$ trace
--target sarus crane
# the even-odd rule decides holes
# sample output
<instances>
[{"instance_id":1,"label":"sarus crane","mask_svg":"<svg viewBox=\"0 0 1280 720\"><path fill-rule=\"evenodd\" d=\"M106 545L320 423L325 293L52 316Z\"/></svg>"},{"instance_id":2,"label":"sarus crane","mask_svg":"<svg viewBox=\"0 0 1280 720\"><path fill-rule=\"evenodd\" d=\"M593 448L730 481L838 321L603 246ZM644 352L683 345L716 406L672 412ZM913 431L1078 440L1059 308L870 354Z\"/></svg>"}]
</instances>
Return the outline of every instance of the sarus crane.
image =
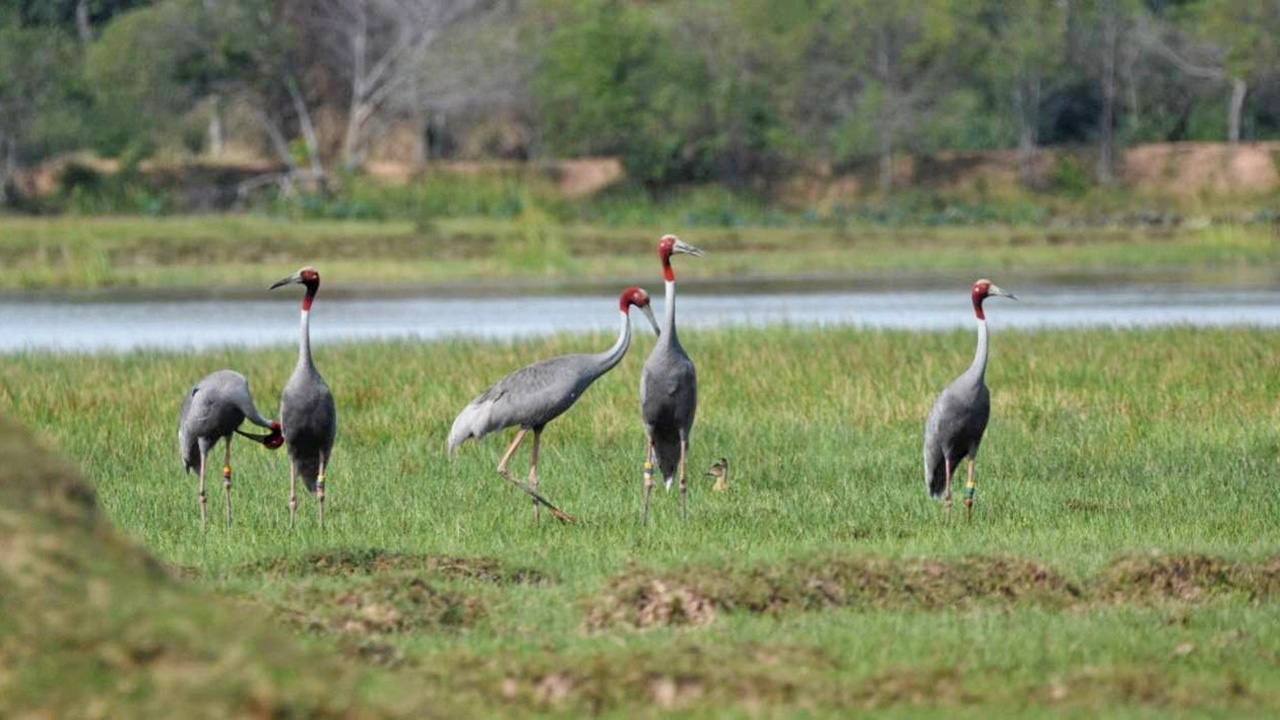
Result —
<instances>
[{"instance_id":1,"label":"sarus crane","mask_svg":"<svg viewBox=\"0 0 1280 720\"><path fill-rule=\"evenodd\" d=\"M644 473L644 499L642 521L647 523L655 467L661 472L668 491L679 472L682 516L687 518L687 501L688 487L686 465L689 442L697 405L697 379L695 365L680 344L675 320L676 286L671 261L673 255L682 254L703 258L704 252L672 235L665 235L659 240L658 253L663 267L665 290L665 318L659 339L643 367L640 390L641 413L647 431L648 443Z\"/></svg>"},{"instance_id":2,"label":"sarus crane","mask_svg":"<svg viewBox=\"0 0 1280 720\"><path fill-rule=\"evenodd\" d=\"M990 416L990 394L984 378L988 359L988 333L983 304L988 297L1004 297L1016 300L1016 296L1001 289L986 279L979 279L972 287L971 298L978 325L978 339L974 360L967 370L943 390L932 407L926 423L923 450L925 482L931 497L943 499L945 510L949 512L952 505L952 480L959 463L968 458L965 495L966 519L970 519L976 490L974 476L976 457Z\"/></svg>"},{"instance_id":3,"label":"sarus crane","mask_svg":"<svg viewBox=\"0 0 1280 720\"><path fill-rule=\"evenodd\" d=\"M541 434L546 425L574 405L592 383L617 365L627 353L631 340L630 307L638 307L644 312L655 331L660 331L651 309L649 293L638 287L629 287L619 296L620 333L612 347L598 354L570 354L541 361L512 372L487 389L467 405L454 420L448 439L448 451L451 456L468 438L480 439L489 434L513 426L521 427L497 466L498 474L533 497L535 523L540 517L540 506L545 505L556 518L564 522L574 522L573 518L560 510L538 493L538 460ZM508 464L530 430L533 434L528 485L516 480L508 470Z\"/></svg>"},{"instance_id":4,"label":"sarus crane","mask_svg":"<svg viewBox=\"0 0 1280 720\"><path fill-rule=\"evenodd\" d=\"M231 445L234 433L238 433L271 449L277 449L283 442L280 423L268 420L261 415L254 404L248 382L242 374L229 369L214 372L201 379L186 394L181 411L178 433L179 444L186 471L199 473L199 500L202 529L207 523L207 497L205 485L208 456L220 439L224 441L224 464L222 470L226 509L226 521L229 526L232 520L231 488L232 484ZM260 435L242 432L238 428L245 419L268 430L268 434Z\"/></svg>"},{"instance_id":5,"label":"sarus crane","mask_svg":"<svg viewBox=\"0 0 1280 720\"><path fill-rule=\"evenodd\" d=\"M282 393L279 416L283 426L283 436L290 455L291 469L289 506L291 527L294 522L297 506L296 483L301 478L307 490L317 498L319 525L324 524L326 468L330 460L337 431L336 407L330 389L313 363L309 335L309 319L312 306L320 284L320 274L314 267L303 267L297 273L270 285L271 290L291 284L301 284L307 289L301 304L301 336L297 364Z\"/></svg>"}]
</instances>

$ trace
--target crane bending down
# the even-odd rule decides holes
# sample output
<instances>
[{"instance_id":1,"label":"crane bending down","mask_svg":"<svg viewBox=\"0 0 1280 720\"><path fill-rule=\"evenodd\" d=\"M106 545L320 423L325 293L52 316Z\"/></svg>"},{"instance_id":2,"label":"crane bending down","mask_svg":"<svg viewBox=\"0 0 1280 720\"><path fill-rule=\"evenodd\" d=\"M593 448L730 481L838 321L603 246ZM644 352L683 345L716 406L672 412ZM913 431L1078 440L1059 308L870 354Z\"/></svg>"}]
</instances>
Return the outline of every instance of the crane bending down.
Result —
<instances>
[{"instance_id":1,"label":"crane bending down","mask_svg":"<svg viewBox=\"0 0 1280 720\"><path fill-rule=\"evenodd\" d=\"M223 484L226 503L226 520L229 526L232 520L231 489L232 482L231 449L233 433L239 433L272 449L278 448L283 442L280 423L267 420L258 411L253 401L248 382L244 376L232 370L220 370L208 375L195 384L185 396L180 417L178 436L185 469L199 474L199 500L202 529L207 523L207 499L205 484L208 456L219 440L224 440ZM238 431L240 425L245 419L270 431L264 435L257 435Z\"/></svg>"},{"instance_id":2,"label":"crane bending down","mask_svg":"<svg viewBox=\"0 0 1280 720\"><path fill-rule=\"evenodd\" d=\"M332 393L312 361L309 337L309 316L320 282L320 274L313 267L304 267L292 276L280 280L269 286L271 290L291 284L301 284L307 289L301 304L301 333L298 362L282 393L280 411L284 439L289 451L291 466L289 509L291 527L294 522L297 506L296 483L301 478L308 492L313 493L318 502L318 516L320 525L324 524L325 473L336 437L337 427L336 409Z\"/></svg>"},{"instance_id":3,"label":"crane bending down","mask_svg":"<svg viewBox=\"0 0 1280 720\"><path fill-rule=\"evenodd\" d=\"M703 251L682 241L673 235L666 235L660 240L658 249L664 271L665 293L665 320L660 336L644 366L640 386L641 409L648 436L648 448L645 465L643 522L647 522L655 467L661 472L668 491L679 471L682 515L687 518L687 498L688 488L686 468L689 440L697 406L697 379L695 366L679 342L675 318L676 285L670 259L673 254L686 254L696 257L704 257Z\"/></svg>"},{"instance_id":4,"label":"crane bending down","mask_svg":"<svg viewBox=\"0 0 1280 720\"><path fill-rule=\"evenodd\" d=\"M965 504L967 520L971 517L975 491L974 473L976 458L990 415L990 396L984 378L988 357L988 331L983 308L984 299L991 296L1018 299L1015 295L1004 291L985 278L974 282L971 295L978 326L978 337L975 357L969 369L945 388L934 403L927 420L923 446L925 481L931 497L943 499L945 510L949 511L952 504L952 480L959 463L968 457Z\"/></svg>"},{"instance_id":5,"label":"crane bending down","mask_svg":"<svg viewBox=\"0 0 1280 720\"><path fill-rule=\"evenodd\" d=\"M533 497L535 521L540 518L540 506L545 504L556 518L565 522L573 522L573 518L561 511L538 493L538 457L541 433L548 423L569 409L594 381L618 364L626 354L631 341L630 306L638 307L644 312L656 333L659 328L652 312L648 292L633 286L622 292L619 299L621 326L619 337L611 348L599 354L570 354L538 362L511 373L486 390L465 407L454 421L448 439L448 451L451 456L468 438L480 439L493 432L518 425L520 429L498 464L497 473ZM506 467L530 429L533 435L528 486L513 478Z\"/></svg>"}]
</instances>

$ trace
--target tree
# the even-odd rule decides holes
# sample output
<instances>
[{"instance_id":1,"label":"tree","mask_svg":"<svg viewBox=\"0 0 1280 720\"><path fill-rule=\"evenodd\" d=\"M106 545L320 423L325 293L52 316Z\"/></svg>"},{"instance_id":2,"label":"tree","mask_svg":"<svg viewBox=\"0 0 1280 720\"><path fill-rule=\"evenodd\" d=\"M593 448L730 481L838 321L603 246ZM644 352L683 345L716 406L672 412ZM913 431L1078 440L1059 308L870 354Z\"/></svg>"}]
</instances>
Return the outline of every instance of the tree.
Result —
<instances>
[{"instance_id":1,"label":"tree","mask_svg":"<svg viewBox=\"0 0 1280 720\"><path fill-rule=\"evenodd\" d=\"M55 30L37 27L22 28L13 16L0 12L0 205L10 201L13 177L21 165L44 155L74 145L82 129L76 120L81 114L75 106L81 94L74 74L79 67L78 49Z\"/></svg>"},{"instance_id":2,"label":"tree","mask_svg":"<svg viewBox=\"0 0 1280 720\"><path fill-rule=\"evenodd\" d=\"M1036 154L1039 142L1040 106L1046 82L1054 80L1056 66L1060 66L1065 48L1066 32L1064 8L1061 3L1038 0L979 0L967 9L972 26L979 28L982 36L980 41L985 51L978 68L997 90L997 96L1010 100L1017 127L1017 143L1021 181L1028 186L1036 185L1035 168Z\"/></svg>"},{"instance_id":3,"label":"tree","mask_svg":"<svg viewBox=\"0 0 1280 720\"><path fill-rule=\"evenodd\" d=\"M341 151L344 165L353 168L362 164L372 122L396 95L410 91L428 50L452 29L501 5L493 0L315 0L293 18L303 25L302 33L323 48L317 57L347 88L347 116Z\"/></svg>"},{"instance_id":4,"label":"tree","mask_svg":"<svg viewBox=\"0 0 1280 720\"><path fill-rule=\"evenodd\" d=\"M853 2L832 2L829 6L830 19L822 24L819 33L840 32L846 40L838 44L849 48L851 73L840 93L843 103L851 110L841 129L848 137L844 144L853 151L872 150L879 160L879 182L881 191L889 192L893 187L894 156L900 146L927 123L929 114L948 93L956 37L955 13L951 0L932 0L922 3L881 2L877 0L857 0Z\"/></svg>"}]
</instances>

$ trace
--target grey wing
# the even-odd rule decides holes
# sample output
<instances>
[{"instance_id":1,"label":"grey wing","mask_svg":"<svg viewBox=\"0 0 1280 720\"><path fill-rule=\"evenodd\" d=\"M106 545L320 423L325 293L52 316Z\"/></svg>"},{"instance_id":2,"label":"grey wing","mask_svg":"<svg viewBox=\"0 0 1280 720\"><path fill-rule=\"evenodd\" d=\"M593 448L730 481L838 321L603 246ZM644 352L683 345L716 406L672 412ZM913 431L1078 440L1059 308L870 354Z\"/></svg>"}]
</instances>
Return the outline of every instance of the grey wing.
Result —
<instances>
[{"instance_id":1,"label":"grey wing","mask_svg":"<svg viewBox=\"0 0 1280 720\"><path fill-rule=\"evenodd\" d=\"M976 457L989 417L990 408L989 394L985 385L958 386L960 381L944 390L935 403L926 422L924 450L925 478L931 495L938 498L945 492L946 464L949 460L953 467L966 457Z\"/></svg>"},{"instance_id":2,"label":"grey wing","mask_svg":"<svg viewBox=\"0 0 1280 720\"><path fill-rule=\"evenodd\" d=\"M923 451L926 489L933 498L941 498L945 491L946 473L942 418L947 414L945 408L948 396L945 390L936 400L928 416L925 427Z\"/></svg>"},{"instance_id":3,"label":"grey wing","mask_svg":"<svg viewBox=\"0 0 1280 720\"><path fill-rule=\"evenodd\" d=\"M595 378L589 374L590 355L566 355L535 363L509 374L487 389L464 408L454 421L448 438L448 447L450 454L469 438L479 439L492 432L513 426L541 427L571 407Z\"/></svg>"}]
</instances>

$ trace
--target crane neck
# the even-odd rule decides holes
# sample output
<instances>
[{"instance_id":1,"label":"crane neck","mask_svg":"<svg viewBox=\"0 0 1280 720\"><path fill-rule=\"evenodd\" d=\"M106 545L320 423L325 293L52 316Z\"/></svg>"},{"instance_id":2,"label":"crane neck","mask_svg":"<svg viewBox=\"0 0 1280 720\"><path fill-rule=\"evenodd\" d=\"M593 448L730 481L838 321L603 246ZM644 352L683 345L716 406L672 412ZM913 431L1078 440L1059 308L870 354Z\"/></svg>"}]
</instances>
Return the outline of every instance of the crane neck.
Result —
<instances>
[{"instance_id":1,"label":"crane neck","mask_svg":"<svg viewBox=\"0 0 1280 720\"><path fill-rule=\"evenodd\" d=\"M985 319L979 319L977 324L978 326L978 336L976 349L974 359L967 373L975 375L980 379L984 377L988 359L989 341L989 335L987 323Z\"/></svg>"},{"instance_id":2,"label":"crane neck","mask_svg":"<svg viewBox=\"0 0 1280 720\"><path fill-rule=\"evenodd\" d=\"M599 361L599 374L603 374L618 364L628 351L631 339L631 326L629 314L625 309L619 313L621 325L619 335L612 347L597 356Z\"/></svg>"},{"instance_id":3,"label":"crane neck","mask_svg":"<svg viewBox=\"0 0 1280 720\"><path fill-rule=\"evenodd\" d=\"M300 338L298 367L314 367L312 361L309 334L310 302L312 298L309 294L304 301L303 308L300 313L301 317L300 323L301 327Z\"/></svg>"},{"instance_id":4,"label":"crane neck","mask_svg":"<svg viewBox=\"0 0 1280 720\"><path fill-rule=\"evenodd\" d=\"M673 276L664 281L665 293L664 321L659 341L670 343L678 342L675 317L676 313L676 284Z\"/></svg>"}]
</instances>

